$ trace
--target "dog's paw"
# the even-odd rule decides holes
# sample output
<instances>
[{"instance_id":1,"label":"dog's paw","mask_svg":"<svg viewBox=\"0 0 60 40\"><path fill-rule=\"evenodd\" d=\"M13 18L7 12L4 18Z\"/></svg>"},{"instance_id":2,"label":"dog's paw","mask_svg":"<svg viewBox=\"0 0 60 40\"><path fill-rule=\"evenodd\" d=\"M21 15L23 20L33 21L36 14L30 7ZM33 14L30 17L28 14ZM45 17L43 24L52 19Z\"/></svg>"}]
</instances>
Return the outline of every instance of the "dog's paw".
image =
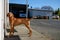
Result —
<instances>
[{"instance_id":1,"label":"dog's paw","mask_svg":"<svg viewBox=\"0 0 60 40\"><path fill-rule=\"evenodd\" d=\"M28 37L31 37L30 33Z\"/></svg>"},{"instance_id":2,"label":"dog's paw","mask_svg":"<svg viewBox=\"0 0 60 40\"><path fill-rule=\"evenodd\" d=\"M7 36L12 37L13 35L13 33L9 33L9 35Z\"/></svg>"},{"instance_id":3,"label":"dog's paw","mask_svg":"<svg viewBox=\"0 0 60 40\"><path fill-rule=\"evenodd\" d=\"M29 32L28 34L30 34Z\"/></svg>"},{"instance_id":4,"label":"dog's paw","mask_svg":"<svg viewBox=\"0 0 60 40\"><path fill-rule=\"evenodd\" d=\"M33 36L32 35L32 33L29 33L29 37Z\"/></svg>"}]
</instances>

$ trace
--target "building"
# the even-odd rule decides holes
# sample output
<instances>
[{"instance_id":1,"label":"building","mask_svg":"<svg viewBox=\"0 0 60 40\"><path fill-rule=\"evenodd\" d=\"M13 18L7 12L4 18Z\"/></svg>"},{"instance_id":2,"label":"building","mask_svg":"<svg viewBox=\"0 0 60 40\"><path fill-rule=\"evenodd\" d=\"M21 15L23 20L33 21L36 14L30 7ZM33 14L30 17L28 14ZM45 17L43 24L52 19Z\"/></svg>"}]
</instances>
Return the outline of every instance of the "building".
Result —
<instances>
[{"instance_id":1,"label":"building","mask_svg":"<svg viewBox=\"0 0 60 40\"><path fill-rule=\"evenodd\" d=\"M39 16L42 17L40 16L44 17L42 16L46 17L51 18L51 17L53 14L53 8L49 6L45 6L40 9L29 9L30 11L31 14L32 12L32 17L36 17Z\"/></svg>"},{"instance_id":2,"label":"building","mask_svg":"<svg viewBox=\"0 0 60 40\"><path fill-rule=\"evenodd\" d=\"M26 14L28 18L32 18L30 16L29 9L28 12L28 16L26 13L26 4L19 4L13 3L9 3L9 12L13 12L14 16L17 18L26 18Z\"/></svg>"}]
</instances>

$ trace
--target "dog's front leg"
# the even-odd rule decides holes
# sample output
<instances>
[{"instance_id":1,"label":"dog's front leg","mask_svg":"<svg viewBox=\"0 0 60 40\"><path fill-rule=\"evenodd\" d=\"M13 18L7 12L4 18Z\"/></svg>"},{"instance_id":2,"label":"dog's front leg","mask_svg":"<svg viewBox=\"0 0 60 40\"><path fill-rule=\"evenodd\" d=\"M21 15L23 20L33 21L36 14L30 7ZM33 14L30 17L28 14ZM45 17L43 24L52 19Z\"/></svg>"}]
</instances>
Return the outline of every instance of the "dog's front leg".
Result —
<instances>
[{"instance_id":1,"label":"dog's front leg","mask_svg":"<svg viewBox=\"0 0 60 40\"><path fill-rule=\"evenodd\" d=\"M10 26L10 31L9 36L12 36L14 33L14 27L12 23Z\"/></svg>"}]
</instances>

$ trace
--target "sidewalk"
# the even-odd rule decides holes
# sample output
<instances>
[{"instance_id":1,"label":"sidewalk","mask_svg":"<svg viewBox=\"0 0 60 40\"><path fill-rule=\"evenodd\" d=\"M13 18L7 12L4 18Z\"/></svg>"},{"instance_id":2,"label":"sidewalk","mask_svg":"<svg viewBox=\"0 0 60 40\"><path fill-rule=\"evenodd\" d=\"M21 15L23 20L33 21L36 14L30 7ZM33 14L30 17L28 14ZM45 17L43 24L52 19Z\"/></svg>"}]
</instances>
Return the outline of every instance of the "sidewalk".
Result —
<instances>
[{"instance_id":1,"label":"sidewalk","mask_svg":"<svg viewBox=\"0 0 60 40\"><path fill-rule=\"evenodd\" d=\"M28 32L29 32L27 28L23 25L19 25L21 26L16 26L15 29L17 32L14 32L14 35L18 35L21 40L50 40L52 39L47 36L44 36L44 35L40 33L35 30L32 29L32 36L31 37L27 37L29 36ZM7 36L9 34L6 30L5 32ZM9 27L6 27L6 29L9 29Z\"/></svg>"}]
</instances>

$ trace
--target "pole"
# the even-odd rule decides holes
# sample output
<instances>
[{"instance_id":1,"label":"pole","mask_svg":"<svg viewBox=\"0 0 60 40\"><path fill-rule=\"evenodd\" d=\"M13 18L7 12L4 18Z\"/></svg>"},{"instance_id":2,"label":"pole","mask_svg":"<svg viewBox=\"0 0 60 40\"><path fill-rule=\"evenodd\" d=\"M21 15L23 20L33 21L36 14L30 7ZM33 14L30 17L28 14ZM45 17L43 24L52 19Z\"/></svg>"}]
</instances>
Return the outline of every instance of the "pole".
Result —
<instances>
[{"instance_id":1,"label":"pole","mask_svg":"<svg viewBox=\"0 0 60 40\"><path fill-rule=\"evenodd\" d=\"M26 0L26 18L28 18L28 0Z\"/></svg>"}]
</instances>

